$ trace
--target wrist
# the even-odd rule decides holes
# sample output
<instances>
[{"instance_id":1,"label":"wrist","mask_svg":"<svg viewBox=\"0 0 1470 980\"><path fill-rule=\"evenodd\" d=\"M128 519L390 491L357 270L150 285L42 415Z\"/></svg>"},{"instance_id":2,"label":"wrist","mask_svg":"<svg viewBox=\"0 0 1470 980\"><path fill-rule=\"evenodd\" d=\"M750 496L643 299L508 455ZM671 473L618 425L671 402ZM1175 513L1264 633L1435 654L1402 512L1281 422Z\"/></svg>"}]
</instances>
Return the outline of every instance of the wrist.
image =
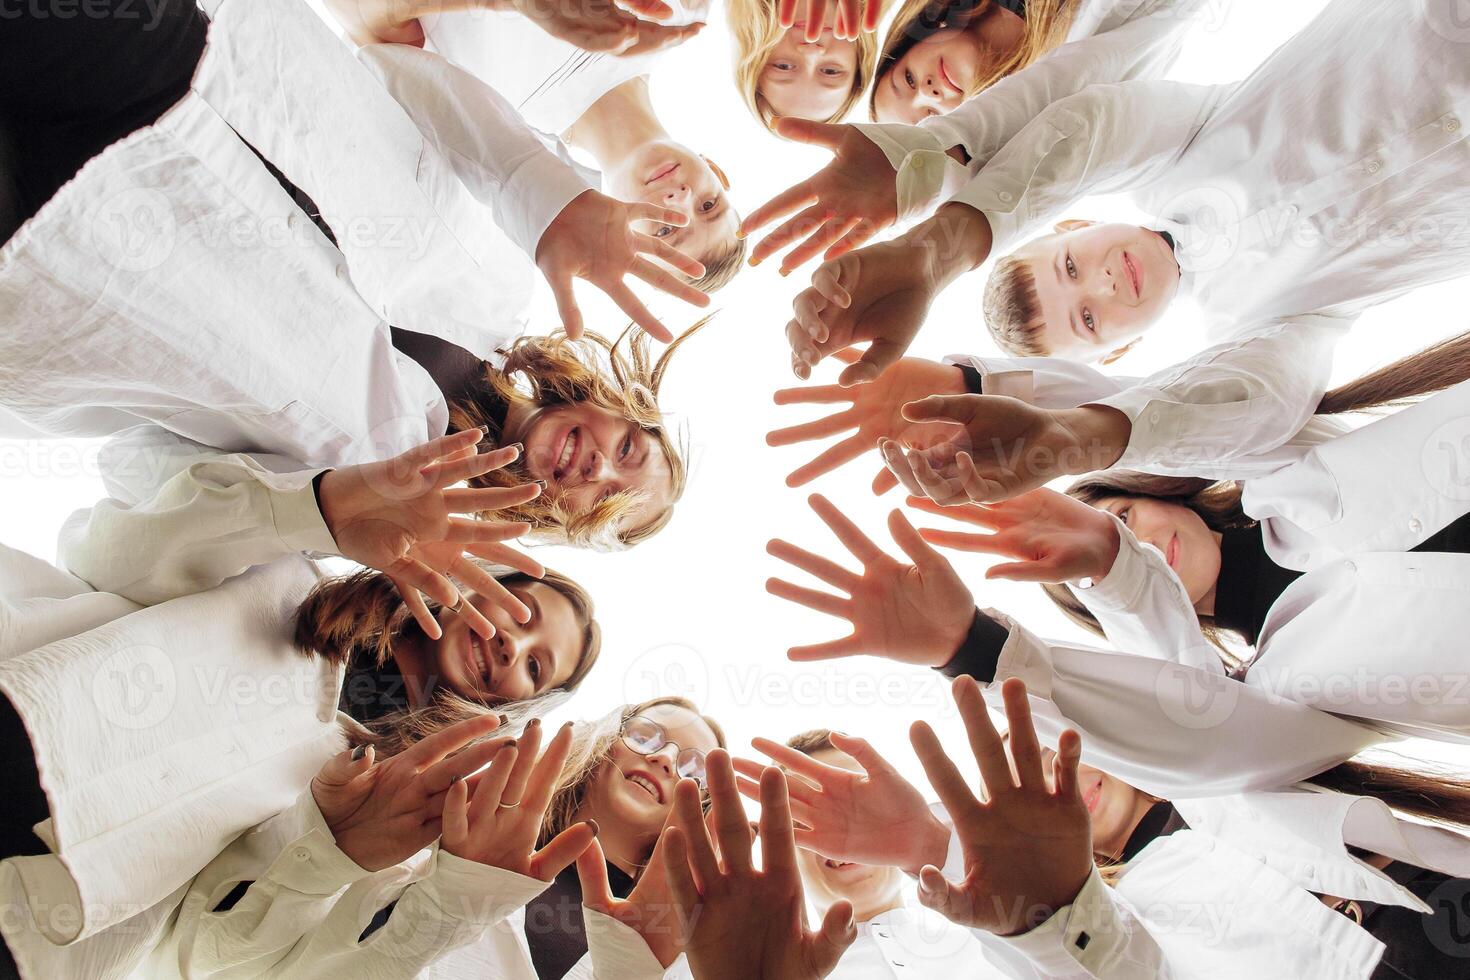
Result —
<instances>
[{"instance_id":1,"label":"wrist","mask_svg":"<svg viewBox=\"0 0 1470 980\"><path fill-rule=\"evenodd\" d=\"M1058 419L1070 436L1071 445L1065 448L1064 473L1078 475L1109 468L1116 463L1126 449L1131 433L1131 422L1126 414L1112 407L1094 404L1057 412Z\"/></svg>"},{"instance_id":2,"label":"wrist","mask_svg":"<svg viewBox=\"0 0 1470 980\"><path fill-rule=\"evenodd\" d=\"M910 877L917 877L924 866L931 866L942 869L945 865L949 851L950 829L927 811L911 836L911 846L899 868Z\"/></svg>"},{"instance_id":3,"label":"wrist","mask_svg":"<svg viewBox=\"0 0 1470 980\"><path fill-rule=\"evenodd\" d=\"M950 203L942 206L934 215L917 225L906 234L909 244L925 249L931 264L931 273L942 288L959 276L976 268L988 259L992 241L991 231L988 220L980 211L963 204Z\"/></svg>"},{"instance_id":4,"label":"wrist","mask_svg":"<svg viewBox=\"0 0 1470 980\"><path fill-rule=\"evenodd\" d=\"M344 519L344 501L347 477L344 470L329 470L318 477L314 487L319 512L330 536L340 552L339 531Z\"/></svg>"}]
</instances>

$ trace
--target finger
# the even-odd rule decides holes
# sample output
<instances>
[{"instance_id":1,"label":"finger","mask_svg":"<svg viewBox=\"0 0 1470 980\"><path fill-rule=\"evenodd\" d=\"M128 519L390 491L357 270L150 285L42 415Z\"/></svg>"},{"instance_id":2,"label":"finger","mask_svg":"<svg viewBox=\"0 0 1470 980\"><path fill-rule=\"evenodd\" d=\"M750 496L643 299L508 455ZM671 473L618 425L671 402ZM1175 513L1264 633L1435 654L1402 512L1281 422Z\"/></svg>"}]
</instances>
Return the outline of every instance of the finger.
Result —
<instances>
[{"instance_id":1,"label":"finger","mask_svg":"<svg viewBox=\"0 0 1470 980\"><path fill-rule=\"evenodd\" d=\"M524 788L523 795L517 799L522 800L523 814L530 817L527 826L533 830L540 824L550 803L570 753L574 738L574 726L569 722L562 725L542 755Z\"/></svg>"},{"instance_id":2,"label":"finger","mask_svg":"<svg viewBox=\"0 0 1470 980\"><path fill-rule=\"evenodd\" d=\"M551 290L560 320L567 337L573 340L579 339L583 333L583 318L575 297L571 277L558 276L546 275L547 283Z\"/></svg>"},{"instance_id":3,"label":"finger","mask_svg":"<svg viewBox=\"0 0 1470 980\"><path fill-rule=\"evenodd\" d=\"M1032 718L1031 710L1024 682L1016 678L1010 678L1002 686L1001 693L1007 716L1009 736L1008 743L1015 774L1022 788L1045 789L1041 749ZM980 702L983 711L983 700L975 687L974 699Z\"/></svg>"},{"instance_id":4,"label":"finger","mask_svg":"<svg viewBox=\"0 0 1470 980\"><path fill-rule=\"evenodd\" d=\"M843 371L839 378L839 384L848 387L874 381L886 370L901 359L907 349L908 343L901 343L885 338L875 338L863 352L857 361Z\"/></svg>"},{"instance_id":5,"label":"finger","mask_svg":"<svg viewBox=\"0 0 1470 980\"><path fill-rule=\"evenodd\" d=\"M849 552L866 566L886 557L882 550L833 504L821 494L811 494L808 498L809 504L819 517L829 528Z\"/></svg>"},{"instance_id":6,"label":"finger","mask_svg":"<svg viewBox=\"0 0 1470 980\"><path fill-rule=\"evenodd\" d=\"M425 769L473 741L494 731L499 727L499 720L494 714L473 717L457 723L422 739L400 754L407 764L418 770Z\"/></svg>"},{"instance_id":7,"label":"finger","mask_svg":"<svg viewBox=\"0 0 1470 980\"><path fill-rule=\"evenodd\" d=\"M778 21L783 28L790 28L795 24L796 12L799 0L778 0L777 8L778 14Z\"/></svg>"},{"instance_id":8,"label":"finger","mask_svg":"<svg viewBox=\"0 0 1470 980\"><path fill-rule=\"evenodd\" d=\"M807 180L799 183L778 194L746 216L739 229L739 236L747 237L754 231L769 223L812 205L818 198L811 181ZM753 263L759 262L753 258Z\"/></svg>"},{"instance_id":9,"label":"finger","mask_svg":"<svg viewBox=\"0 0 1470 980\"><path fill-rule=\"evenodd\" d=\"M938 504L921 495L913 495L906 502L909 506L938 516L995 530L1015 526L1016 522L1013 518L1008 517L1002 507L969 504L956 506L946 506Z\"/></svg>"},{"instance_id":10,"label":"finger","mask_svg":"<svg viewBox=\"0 0 1470 980\"><path fill-rule=\"evenodd\" d=\"M882 496L901 483L896 475L886 467L878 471L872 483L872 491L875 496Z\"/></svg>"},{"instance_id":11,"label":"finger","mask_svg":"<svg viewBox=\"0 0 1470 980\"><path fill-rule=\"evenodd\" d=\"M460 601L460 593L447 577L416 558L404 557L393 563L385 572L396 585L400 584L400 592L417 590L445 607L451 607Z\"/></svg>"},{"instance_id":12,"label":"finger","mask_svg":"<svg viewBox=\"0 0 1470 980\"><path fill-rule=\"evenodd\" d=\"M706 25L702 21L680 26L666 25L640 20L636 22L636 40L618 54L619 58L659 51L677 46L698 35Z\"/></svg>"},{"instance_id":13,"label":"finger","mask_svg":"<svg viewBox=\"0 0 1470 980\"><path fill-rule=\"evenodd\" d=\"M555 878L594 843L597 830L596 822L588 820L579 822L557 834L552 840L533 854L530 869L531 876L542 881L550 881Z\"/></svg>"},{"instance_id":14,"label":"finger","mask_svg":"<svg viewBox=\"0 0 1470 980\"><path fill-rule=\"evenodd\" d=\"M693 857L687 836L680 827L666 827L662 835L662 841L666 854L666 877L671 895L677 905L680 919L687 926L694 920L700 905L700 894L691 871Z\"/></svg>"},{"instance_id":15,"label":"finger","mask_svg":"<svg viewBox=\"0 0 1470 980\"><path fill-rule=\"evenodd\" d=\"M459 488L442 491L447 510L453 513L477 513L500 510L520 505L535 499L542 494L541 484L533 482L510 487Z\"/></svg>"},{"instance_id":16,"label":"finger","mask_svg":"<svg viewBox=\"0 0 1470 980\"><path fill-rule=\"evenodd\" d=\"M851 594L860 580L858 576L832 561L812 553L780 539L772 539L767 546L767 552L773 556L810 574L826 583Z\"/></svg>"},{"instance_id":17,"label":"finger","mask_svg":"<svg viewBox=\"0 0 1470 980\"><path fill-rule=\"evenodd\" d=\"M865 435L858 433L839 442L830 447L811 461L795 470L786 479L787 486L793 488L801 486L854 460L873 447L873 441Z\"/></svg>"},{"instance_id":18,"label":"finger","mask_svg":"<svg viewBox=\"0 0 1470 980\"><path fill-rule=\"evenodd\" d=\"M818 976L826 975L835 968L843 955L856 939L856 928L853 906L849 900L843 899L834 903L827 909L817 935L813 942L815 947L811 954L811 960Z\"/></svg>"},{"instance_id":19,"label":"finger","mask_svg":"<svg viewBox=\"0 0 1470 980\"><path fill-rule=\"evenodd\" d=\"M508 805L519 805L523 802L527 785L532 771L537 765L539 752L543 734L540 718L533 718L524 727L519 738L518 757L506 780L502 794L497 798L498 802Z\"/></svg>"},{"instance_id":20,"label":"finger","mask_svg":"<svg viewBox=\"0 0 1470 980\"><path fill-rule=\"evenodd\" d=\"M1009 494L1003 482L987 478L979 472L970 453L960 451L955 458L956 469L968 497L976 502L1003 501ZM1006 472L1003 463L999 468L1002 472Z\"/></svg>"},{"instance_id":21,"label":"finger","mask_svg":"<svg viewBox=\"0 0 1470 980\"><path fill-rule=\"evenodd\" d=\"M863 349L856 347L848 347L834 353L834 357L843 364L850 364L855 363L862 357ZM855 397L850 395L850 398Z\"/></svg>"},{"instance_id":22,"label":"finger","mask_svg":"<svg viewBox=\"0 0 1470 980\"><path fill-rule=\"evenodd\" d=\"M389 578L416 622L429 638L436 640L442 637L442 630L430 611L420 593L405 581L400 581L390 574Z\"/></svg>"},{"instance_id":23,"label":"finger","mask_svg":"<svg viewBox=\"0 0 1470 980\"><path fill-rule=\"evenodd\" d=\"M1053 780L1055 794L1061 799L1080 802L1081 797L1078 779L1078 767L1080 762L1081 744L1080 734L1070 728L1063 732L1058 741L1058 750L1053 762Z\"/></svg>"},{"instance_id":24,"label":"finger","mask_svg":"<svg viewBox=\"0 0 1470 980\"><path fill-rule=\"evenodd\" d=\"M821 122L793 117L783 117L776 122L776 130L779 135L790 140L831 149L837 149L847 132L846 125Z\"/></svg>"},{"instance_id":25,"label":"finger","mask_svg":"<svg viewBox=\"0 0 1470 980\"><path fill-rule=\"evenodd\" d=\"M784 744L761 737L755 737L751 743L754 748L780 765L808 780L819 789L842 781L844 771L824 763ZM751 776L759 780L759 771Z\"/></svg>"},{"instance_id":26,"label":"finger","mask_svg":"<svg viewBox=\"0 0 1470 980\"><path fill-rule=\"evenodd\" d=\"M474 590L489 607L503 611L517 623L524 624L530 621L531 612L524 602L511 592L499 581L473 563L461 559L455 563L452 572ZM479 634L487 639L495 634L495 629L474 603L467 602L460 606L459 612Z\"/></svg>"},{"instance_id":27,"label":"finger","mask_svg":"<svg viewBox=\"0 0 1470 980\"><path fill-rule=\"evenodd\" d=\"M429 796L447 791L456 779L465 780L494 760L502 748L513 740L506 736L499 738L493 738L475 743L421 771L421 783Z\"/></svg>"},{"instance_id":28,"label":"finger","mask_svg":"<svg viewBox=\"0 0 1470 980\"><path fill-rule=\"evenodd\" d=\"M647 221L659 224L665 224L677 227L683 227L689 224L689 216L681 211L666 208L646 202L637 202L627 205L630 221Z\"/></svg>"},{"instance_id":29,"label":"finger","mask_svg":"<svg viewBox=\"0 0 1470 980\"><path fill-rule=\"evenodd\" d=\"M475 544L465 550L470 554L516 570L534 578L542 578L546 573L545 567L537 560L515 549L498 544Z\"/></svg>"},{"instance_id":30,"label":"finger","mask_svg":"<svg viewBox=\"0 0 1470 980\"><path fill-rule=\"evenodd\" d=\"M508 446L488 452L461 456L456 458L439 460L424 467L422 471L425 477L433 481L436 487L442 489L504 467L519 458L521 449L517 446ZM511 489L522 489L536 484L527 484L520 488Z\"/></svg>"},{"instance_id":31,"label":"finger","mask_svg":"<svg viewBox=\"0 0 1470 980\"><path fill-rule=\"evenodd\" d=\"M782 389L775 392L773 401L777 405L853 403L856 396L851 392L837 385L817 385Z\"/></svg>"},{"instance_id":32,"label":"finger","mask_svg":"<svg viewBox=\"0 0 1470 980\"><path fill-rule=\"evenodd\" d=\"M860 655L868 652L867 648L860 640L858 634L854 633L840 639L817 644L798 646L789 648L787 653L788 659L793 662L809 662L836 659Z\"/></svg>"},{"instance_id":33,"label":"finger","mask_svg":"<svg viewBox=\"0 0 1470 980\"><path fill-rule=\"evenodd\" d=\"M673 275L666 270L658 268L645 259L639 259L633 266L631 271L634 275L658 289L683 301L699 307L707 307L712 301L707 294Z\"/></svg>"},{"instance_id":34,"label":"finger","mask_svg":"<svg viewBox=\"0 0 1470 980\"><path fill-rule=\"evenodd\" d=\"M809 806L816 806L821 798L821 788L811 779L798 773L792 772L788 781L788 795L793 802L800 801ZM759 783L761 775L767 764L750 759L734 757L731 762L738 776L745 777L743 781L753 787L757 791L752 797L742 789L742 794L759 802ZM737 779L737 788L741 788L742 780Z\"/></svg>"},{"instance_id":35,"label":"finger","mask_svg":"<svg viewBox=\"0 0 1470 980\"><path fill-rule=\"evenodd\" d=\"M964 425L973 420L976 414L977 400L985 396L966 395L931 395L904 404L902 408L903 417L909 421L944 420Z\"/></svg>"},{"instance_id":36,"label":"finger","mask_svg":"<svg viewBox=\"0 0 1470 980\"><path fill-rule=\"evenodd\" d=\"M672 8L661 0L620 0L626 8L644 17L654 20L662 21L672 17L674 12Z\"/></svg>"},{"instance_id":37,"label":"finger","mask_svg":"<svg viewBox=\"0 0 1470 980\"><path fill-rule=\"evenodd\" d=\"M393 472L417 472L441 459L463 451L478 444L484 437L483 430L469 429L448 434L429 441L407 450L396 457Z\"/></svg>"},{"instance_id":38,"label":"finger","mask_svg":"<svg viewBox=\"0 0 1470 980\"><path fill-rule=\"evenodd\" d=\"M831 207L817 201L783 223L764 237L751 252L751 262L758 264L787 246L804 238L821 234L827 227L832 217ZM780 270L782 275L790 274L789 260L783 260Z\"/></svg>"},{"instance_id":39,"label":"finger","mask_svg":"<svg viewBox=\"0 0 1470 980\"><path fill-rule=\"evenodd\" d=\"M952 567L947 559L925 542L900 510L895 509L889 514L888 527L895 542L915 566L930 572L952 571Z\"/></svg>"},{"instance_id":40,"label":"finger","mask_svg":"<svg viewBox=\"0 0 1470 980\"><path fill-rule=\"evenodd\" d=\"M965 503L968 499L959 481L950 479L936 472L926 456L922 452L910 451L906 456L916 480L925 495L942 504Z\"/></svg>"},{"instance_id":41,"label":"finger","mask_svg":"<svg viewBox=\"0 0 1470 980\"><path fill-rule=\"evenodd\" d=\"M844 26L844 37L851 39L856 39L860 21L859 0L839 0L839 14Z\"/></svg>"},{"instance_id":42,"label":"finger","mask_svg":"<svg viewBox=\"0 0 1470 980\"><path fill-rule=\"evenodd\" d=\"M862 26L863 31L870 33L877 31L879 22L882 4L877 0L867 0L864 7Z\"/></svg>"},{"instance_id":43,"label":"finger","mask_svg":"<svg viewBox=\"0 0 1470 980\"><path fill-rule=\"evenodd\" d=\"M814 272L812 279L812 288L823 296L828 302L842 309L850 308L852 300L851 294L841 281L843 269L840 263L828 261L821 266Z\"/></svg>"},{"instance_id":44,"label":"finger","mask_svg":"<svg viewBox=\"0 0 1470 980\"><path fill-rule=\"evenodd\" d=\"M965 532L958 532L926 527L919 530L920 536L926 541L933 545L959 551L987 554L1010 555L1011 551L1002 544L996 542L997 534L980 534Z\"/></svg>"},{"instance_id":45,"label":"finger","mask_svg":"<svg viewBox=\"0 0 1470 980\"><path fill-rule=\"evenodd\" d=\"M808 333L797 321L793 320L787 323L786 334L791 351L793 372L798 378L805 380L810 377L811 368L821 361L822 355L821 350Z\"/></svg>"},{"instance_id":46,"label":"finger","mask_svg":"<svg viewBox=\"0 0 1470 980\"><path fill-rule=\"evenodd\" d=\"M599 842L594 838L590 843L578 856L576 862L578 878L580 883L583 903L589 907L605 914L610 914L616 900L612 893L608 876L605 856Z\"/></svg>"},{"instance_id":47,"label":"finger","mask_svg":"<svg viewBox=\"0 0 1470 980\"><path fill-rule=\"evenodd\" d=\"M827 437L858 427L857 413L851 409L816 420L775 430L767 434L766 439L767 446L780 447Z\"/></svg>"},{"instance_id":48,"label":"finger","mask_svg":"<svg viewBox=\"0 0 1470 980\"><path fill-rule=\"evenodd\" d=\"M922 904L956 922L963 922L967 920L965 898L962 890L946 880L938 869L929 864L920 871L918 895Z\"/></svg>"},{"instance_id":49,"label":"finger","mask_svg":"<svg viewBox=\"0 0 1470 980\"><path fill-rule=\"evenodd\" d=\"M511 739L500 747L488 770L478 775L472 805L472 811L477 827L483 825L488 831L492 818L498 815L506 781L521 755L517 742Z\"/></svg>"},{"instance_id":50,"label":"finger","mask_svg":"<svg viewBox=\"0 0 1470 980\"><path fill-rule=\"evenodd\" d=\"M965 727L972 752L976 759L987 796L991 800L1016 787L1004 743L996 729L975 681L968 677L961 677L952 684L951 690Z\"/></svg>"},{"instance_id":51,"label":"finger","mask_svg":"<svg viewBox=\"0 0 1470 980\"><path fill-rule=\"evenodd\" d=\"M752 868L751 842L745 810L741 803L728 753L722 749L716 749L707 755L706 764L711 809L716 829L721 860L727 870L737 873L747 872Z\"/></svg>"},{"instance_id":52,"label":"finger","mask_svg":"<svg viewBox=\"0 0 1470 980\"><path fill-rule=\"evenodd\" d=\"M853 758L870 775L879 774L897 776L897 772L887 760L863 738L851 736L844 733L833 731L830 736L833 745Z\"/></svg>"},{"instance_id":53,"label":"finger","mask_svg":"<svg viewBox=\"0 0 1470 980\"><path fill-rule=\"evenodd\" d=\"M907 493L913 496L922 496L923 488L915 475L901 444L895 440L886 438L879 441L878 448L886 467L885 472L893 483L901 484Z\"/></svg>"},{"instance_id":54,"label":"finger","mask_svg":"<svg viewBox=\"0 0 1470 980\"><path fill-rule=\"evenodd\" d=\"M667 243L654 236L643 234L638 239L641 250L655 256L691 278L697 279L705 274L706 268L703 263L677 250ZM699 300L690 300L697 303Z\"/></svg>"},{"instance_id":55,"label":"finger","mask_svg":"<svg viewBox=\"0 0 1470 980\"><path fill-rule=\"evenodd\" d=\"M448 527L442 540L462 544L499 542L523 537L530 529L531 525L524 521L502 521L490 519L451 517L448 522ZM458 490L445 491L445 501L453 511L454 495L463 492Z\"/></svg>"},{"instance_id":56,"label":"finger","mask_svg":"<svg viewBox=\"0 0 1470 980\"><path fill-rule=\"evenodd\" d=\"M798 875L794 835L785 775L779 768L769 767L762 774L760 782L760 837L762 844L762 869L765 874L795 881ZM748 828L743 828L742 837L748 841Z\"/></svg>"},{"instance_id":57,"label":"finger","mask_svg":"<svg viewBox=\"0 0 1470 980\"><path fill-rule=\"evenodd\" d=\"M647 308L627 286L620 281L613 281L603 286L604 291L629 318L653 338L665 343L673 342L673 335Z\"/></svg>"},{"instance_id":58,"label":"finger","mask_svg":"<svg viewBox=\"0 0 1470 980\"><path fill-rule=\"evenodd\" d=\"M834 306L828 298L815 289L809 288L800 292L793 301L793 314L802 331L811 341L822 342L828 338L828 328L820 315L830 306Z\"/></svg>"},{"instance_id":59,"label":"finger","mask_svg":"<svg viewBox=\"0 0 1470 980\"><path fill-rule=\"evenodd\" d=\"M462 779L450 786L444 802L441 820L441 833L445 843L452 848L457 848L465 843L469 837L469 794L468 787Z\"/></svg>"},{"instance_id":60,"label":"finger","mask_svg":"<svg viewBox=\"0 0 1470 980\"><path fill-rule=\"evenodd\" d=\"M875 222L868 220L861 220L852 226L843 237L829 247L823 256L824 260L829 261L835 260L866 245L876 234L878 227Z\"/></svg>"},{"instance_id":61,"label":"finger","mask_svg":"<svg viewBox=\"0 0 1470 980\"><path fill-rule=\"evenodd\" d=\"M910 727L910 741L931 785L939 796L947 811L956 817L976 810L979 804L960 772L945 752L937 737L927 723L918 720Z\"/></svg>"},{"instance_id":62,"label":"finger","mask_svg":"<svg viewBox=\"0 0 1470 980\"><path fill-rule=\"evenodd\" d=\"M827 0L807 0L807 13L805 35L807 41L816 41L820 36L826 22L826 16Z\"/></svg>"},{"instance_id":63,"label":"finger","mask_svg":"<svg viewBox=\"0 0 1470 980\"><path fill-rule=\"evenodd\" d=\"M986 570L985 576L986 580L1003 580L1044 584L1059 584L1067 580L1067 576L1056 562L1044 560L1005 563L993 566Z\"/></svg>"},{"instance_id":64,"label":"finger","mask_svg":"<svg viewBox=\"0 0 1470 980\"><path fill-rule=\"evenodd\" d=\"M790 583L778 578L768 578L765 590L770 594L821 613L839 618L849 618L849 608L850 600L841 598Z\"/></svg>"},{"instance_id":65,"label":"finger","mask_svg":"<svg viewBox=\"0 0 1470 980\"><path fill-rule=\"evenodd\" d=\"M781 275L787 275L792 271L825 251L834 243L849 233L857 224L860 219L839 219L834 217L826 221L800 244L783 257L780 269Z\"/></svg>"},{"instance_id":66,"label":"finger","mask_svg":"<svg viewBox=\"0 0 1470 980\"><path fill-rule=\"evenodd\" d=\"M718 864L705 822L699 790L693 780L683 779L675 788L674 823L684 836L688 856L687 861L700 883L706 887L718 878L720 873ZM670 863L678 863L670 852Z\"/></svg>"}]
</instances>

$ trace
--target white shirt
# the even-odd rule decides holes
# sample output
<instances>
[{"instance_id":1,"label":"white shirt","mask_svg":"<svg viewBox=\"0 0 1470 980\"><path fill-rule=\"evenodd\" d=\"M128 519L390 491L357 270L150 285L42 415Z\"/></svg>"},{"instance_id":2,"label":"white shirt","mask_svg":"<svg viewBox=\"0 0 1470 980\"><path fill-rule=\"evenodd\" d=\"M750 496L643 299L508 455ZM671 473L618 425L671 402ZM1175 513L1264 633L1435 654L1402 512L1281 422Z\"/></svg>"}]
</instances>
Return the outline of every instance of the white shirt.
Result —
<instances>
[{"instance_id":1,"label":"white shirt","mask_svg":"<svg viewBox=\"0 0 1470 980\"><path fill-rule=\"evenodd\" d=\"M487 359L520 329L519 313L497 322L497 310L512 311L530 296L524 268L547 224L587 185L487 86L433 54L399 45L373 45L354 57L300 0L226 0L214 14L208 44L189 93L154 124L127 135L95 158L0 249L0 319L28 326L0 336L0 402L26 423L55 435L101 436L146 420L220 449L277 453L310 465L342 465L386 457L445 431L448 407L426 372L391 347L388 323L442 337ZM316 201L341 247L333 247L267 172L244 139ZM506 235L518 245L519 272L504 261Z\"/></svg>"},{"instance_id":2,"label":"white shirt","mask_svg":"<svg viewBox=\"0 0 1470 980\"><path fill-rule=\"evenodd\" d=\"M1000 978L1005 975L984 963L981 945L968 930L921 906L902 906L856 924L857 935L829 976L835 980L952 980L959 977Z\"/></svg>"},{"instance_id":3,"label":"white shirt","mask_svg":"<svg viewBox=\"0 0 1470 980\"><path fill-rule=\"evenodd\" d=\"M602 52L588 52L552 36L518 12L479 9L420 17L428 49L439 53L489 85L508 100L528 123L545 133L563 135L599 98L628 81L648 75L663 51L617 56ZM674 0L674 16L665 23L682 25L706 19L708 0L698 0L687 8Z\"/></svg>"},{"instance_id":4,"label":"white shirt","mask_svg":"<svg viewBox=\"0 0 1470 980\"><path fill-rule=\"evenodd\" d=\"M1125 191L1177 240L1185 291L1204 308L1214 348L1100 402L1128 415L1133 433L1118 466L1168 474L1281 444L1303 427L1328 380L1331 347L1362 309L1417 287L1463 274L1470 261L1470 197L1462 192L1470 158L1461 121L1470 117L1470 69L1450 24L1455 0L1385 4L1372 0L1336 0L1240 84L1202 87L1153 80L1094 86L1048 107L992 158L955 199L983 212L993 228L995 255L1088 195Z\"/></svg>"},{"instance_id":5,"label":"white shirt","mask_svg":"<svg viewBox=\"0 0 1470 980\"><path fill-rule=\"evenodd\" d=\"M27 724L52 817L37 827L53 853L0 861L0 891L13 914L0 918L0 929L26 976L117 976L149 948L189 881L242 830L289 806L342 741L335 714L341 673L322 658L305 656L292 645L289 616L316 578L309 564L297 556L241 575L218 588L143 609L119 597L89 592L83 583L21 553L0 550L5 583L29 583L29 589L0 600L7 642L16 623L39 644L29 649L9 648L0 664L0 687Z\"/></svg>"},{"instance_id":6,"label":"white shirt","mask_svg":"<svg viewBox=\"0 0 1470 980\"><path fill-rule=\"evenodd\" d=\"M948 114L932 116L915 125L858 123L856 127L882 149L896 171L899 217L914 217L932 208L942 187L953 193L1049 105L1091 85L1164 75L1177 58L1184 37L1205 6L1205 0L1077 0L1072 5L1076 10L1063 45L962 103ZM963 146L971 161L968 167L960 166L944 154L955 145Z\"/></svg>"},{"instance_id":7,"label":"white shirt","mask_svg":"<svg viewBox=\"0 0 1470 980\"><path fill-rule=\"evenodd\" d=\"M1242 509L1261 522L1266 553L1277 564L1304 572L1270 606L1242 680L1253 687L1401 733L1453 741L1470 741L1470 679L1464 671L1463 640L1470 628L1470 555L1408 551L1470 510L1470 498L1462 473L1466 459L1457 434L1470 430L1470 381L1315 446L1301 444L1299 461L1244 484ZM1119 649L1224 673L1225 666L1203 633L1184 586L1156 548L1142 543L1115 517L1121 545L1111 570L1090 588L1074 590Z\"/></svg>"}]
</instances>

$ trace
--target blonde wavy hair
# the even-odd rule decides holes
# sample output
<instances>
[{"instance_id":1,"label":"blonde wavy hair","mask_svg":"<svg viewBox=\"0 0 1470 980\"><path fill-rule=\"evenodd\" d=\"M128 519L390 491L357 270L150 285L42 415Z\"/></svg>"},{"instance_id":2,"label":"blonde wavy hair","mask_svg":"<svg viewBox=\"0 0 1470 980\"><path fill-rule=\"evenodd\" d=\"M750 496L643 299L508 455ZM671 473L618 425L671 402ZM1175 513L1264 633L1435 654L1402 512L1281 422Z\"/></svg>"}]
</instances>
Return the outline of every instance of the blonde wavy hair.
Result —
<instances>
[{"instance_id":1,"label":"blonde wavy hair","mask_svg":"<svg viewBox=\"0 0 1470 980\"><path fill-rule=\"evenodd\" d=\"M878 85L899 60L915 45L927 38L948 29L965 29L979 22L993 10L993 0L905 0L895 16L884 39L869 96L869 116L877 121L876 96ZM1024 38L1015 51L998 58L965 94L967 100L1007 77L1024 69L1064 43L1078 5L1072 0L1058 0L1051 3L1032 2L1027 8Z\"/></svg>"},{"instance_id":2,"label":"blonde wavy hair","mask_svg":"<svg viewBox=\"0 0 1470 980\"><path fill-rule=\"evenodd\" d=\"M626 704L597 720L578 724L575 729L572 746L543 821L537 846L542 846L575 822L575 816L582 805L592 780L621 734L623 728L630 719L655 707L666 706L682 708L698 716L711 729L720 748L726 747L726 738L722 727L712 718L701 713L697 705L685 698L676 696L663 696L635 704Z\"/></svg>"},{"instance_id":3,"label":"blonde wavy hair","mask_svg":"<svg viewBox=\"0 0 1470 980\"><path fill-rule=\"evenodd\" d=\"M760 76L772 52L785 33L779 22L775 0L727 0L727 15L735 52L734 70L736 87L745 105L760 123L774 134L777 115L759 91ZM878 61L878 46L875 33L862 32L856 42L856 60L850 91L836 112L820 122L835 123L845 118L857 103L872 77Z\"/></svg>"},{"instance_id":4,"label":"blonde wavy hair","mask_svg":"<svg viewBox=\"0 0 1470 980\"><path fill-rule=\"evenodd\" d=\"M471 393L450 405L450 432L477 427L487 429L489 441L500 444L506 406L520 404L543 408L576 403L587 403L634 422L653 436L667 461L670 473L670 493L667 505L651 518L635 526L625 526L627 516L646 496L635 490L612 495L582 513L571 508L561 496L545 495L525 504L484 515L499 520L520 520L532 524L532 540L607 551L630 547L654 535L668 523L688 481L684 446L676 443L664 421L658 398L664 375L673 356L684 343L710 321L706 316L674 341L655 359L650 352L651 341L641 329L630 326L614 341L589 331L574 342L560 329L550 335L520 337L504 351L505 361L499 369L487 362ZM524 460L471 481L472 485L498 487L519 485L527 479Z\"/></svg>"}]
</instances>

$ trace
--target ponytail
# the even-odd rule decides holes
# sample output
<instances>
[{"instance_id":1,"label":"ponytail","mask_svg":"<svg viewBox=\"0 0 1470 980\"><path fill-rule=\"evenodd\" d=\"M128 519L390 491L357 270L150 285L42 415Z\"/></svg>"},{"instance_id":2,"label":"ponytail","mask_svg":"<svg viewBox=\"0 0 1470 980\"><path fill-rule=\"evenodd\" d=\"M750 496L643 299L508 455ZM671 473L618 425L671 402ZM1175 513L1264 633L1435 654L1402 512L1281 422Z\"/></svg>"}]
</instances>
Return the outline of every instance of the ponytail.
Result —
<instances>
[{"instance_id":1,"label":"ponytail","mask_svg":"<svg viewBox=\"0 0 1470 980\"><path fill-rule=\"evenodd\" d=\"M1464 333L1438 343L1327 392L1316 407L1316 415L1331 415L1386 407L1444 390L1470 378L1470 333Z\"/></svg>"},{"instance_id":2,"label":"ponytail","mask_svg":"<svg viewBox=\"0 0 1470 980\"><path fill-rule=\"evenodd\" d=\"M1447 770L1426 772L1350 760L1305 781L1311 784L1341 794L1374 798L1405 814L1437 823L1449 825L1458 830L1470 831L1470 778Z\"/></svg>"}]
</instances>

